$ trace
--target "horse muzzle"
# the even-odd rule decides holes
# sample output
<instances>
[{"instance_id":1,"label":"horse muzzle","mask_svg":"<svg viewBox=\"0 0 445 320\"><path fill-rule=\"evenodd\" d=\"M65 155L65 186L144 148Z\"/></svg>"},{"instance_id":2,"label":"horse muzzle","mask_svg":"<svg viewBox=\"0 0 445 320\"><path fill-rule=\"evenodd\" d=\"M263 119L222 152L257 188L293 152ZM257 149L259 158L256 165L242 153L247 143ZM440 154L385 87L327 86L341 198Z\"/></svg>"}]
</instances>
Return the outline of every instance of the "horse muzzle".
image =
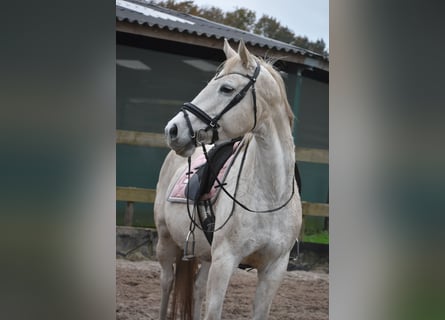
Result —
<instances>
[{"instance_id":1,"label":"horse muzzle","mask_svg":"<svg viewBox=\"0 0 445 320\"><path fill-rule=\"evenodd\" d=\"M165 134L167 145L179 155L183 157L189 157L194 153L195 149L195 141L189 136L187 128L182 128L181 124L177 123L172 120L166 125L165 130Z\"/></svg>"}]
</instances>

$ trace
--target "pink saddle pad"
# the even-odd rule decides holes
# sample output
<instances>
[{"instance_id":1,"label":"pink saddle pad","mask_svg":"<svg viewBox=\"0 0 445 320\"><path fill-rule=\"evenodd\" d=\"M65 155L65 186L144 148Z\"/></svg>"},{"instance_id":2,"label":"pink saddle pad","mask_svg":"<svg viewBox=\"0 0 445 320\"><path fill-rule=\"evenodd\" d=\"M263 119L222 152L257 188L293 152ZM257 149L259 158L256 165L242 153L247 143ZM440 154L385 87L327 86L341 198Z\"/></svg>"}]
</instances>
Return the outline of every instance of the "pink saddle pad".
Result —
<instances>
[{"instance_id":1,"label":"pink saddle pad","mask_svg":"<svg viewBox=\"0 0 445 320\"><path fill-rule=\"evenodd\" d=\"M183 203L187 202L186 195L185 197L187 185L189 178L187 175L188 168L185 169L176 182L168 198L168 201L173 202L178 202ZM236 153L235 151L232 154L225 163L218 174L218 181L224 182L226 176L228 172L228 170L231 166ZM200 201L209 200L209 199L213 202L216 198L220 189L218 187L218 183L216 179L209 193L203 194L200 199ZM201 154L192 161L191 166L192 175L190 175L190 179L192 177L200 166L206 163L205 155ZM237 149L239 142L234 144L234 151ZM190 204L194 201L189 200Z\"/></svg>"}]
</instances>

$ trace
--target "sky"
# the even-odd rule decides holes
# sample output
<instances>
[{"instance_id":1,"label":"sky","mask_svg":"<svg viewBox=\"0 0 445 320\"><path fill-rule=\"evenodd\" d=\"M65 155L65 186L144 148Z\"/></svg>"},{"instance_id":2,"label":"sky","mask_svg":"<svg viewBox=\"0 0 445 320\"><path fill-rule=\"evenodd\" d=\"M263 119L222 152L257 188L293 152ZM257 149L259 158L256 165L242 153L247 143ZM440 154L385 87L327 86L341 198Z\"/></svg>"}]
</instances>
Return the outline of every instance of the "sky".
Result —
<instances>
[{"instance_id":1,"label":"sky","mask_svg":"<svg viewBox=\"0 0 445 320\"><path fill-rule=\"evenodd\" d=\"M258 20L264 14L274 17L284 26L286 26L297 35L303 36L307 36L309 40L314 41L318 39L323 39L328 50L329 46L329 0L228 0L224 1L218 0L193 0L195 4L201 7L206 5L218 7L225 11L231 11L243 7L255 11Z\"/></svg>"}]
</instances>

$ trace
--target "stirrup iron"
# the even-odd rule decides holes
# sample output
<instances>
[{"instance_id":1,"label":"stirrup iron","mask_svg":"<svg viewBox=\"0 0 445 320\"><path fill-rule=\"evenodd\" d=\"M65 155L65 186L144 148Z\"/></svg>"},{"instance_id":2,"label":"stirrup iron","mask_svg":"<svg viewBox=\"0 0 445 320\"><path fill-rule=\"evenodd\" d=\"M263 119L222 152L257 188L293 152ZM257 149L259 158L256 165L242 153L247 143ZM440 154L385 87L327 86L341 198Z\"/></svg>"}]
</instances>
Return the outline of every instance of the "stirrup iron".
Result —
<instances>
[{"instance_id":1,"label":"stirrup iron","mask_svg":"<svg viewBox=\"0 0 445 320\"><path fill-rule=\"evenodd\" d=\"M300 244L298 239L296 239L296 255L294 254L291 255L290 258L291 261L295 261L299 259L298 258L300 254Z\"/></svg>"},{"instance_id":2,"label":"stirrup iron","mask_svg":"<svg viewBox=\"0 0 445 320\"><path fill-rule=\"evenodd\" d=\"M187 261L191 260L195 257L194 253L195 249L195 238L194 233L193 231L189 231L186 238L184 245L183 255L182 259L183 261ZM190 235L192 239L190 240Z\"/></svg>"}]
</instances>

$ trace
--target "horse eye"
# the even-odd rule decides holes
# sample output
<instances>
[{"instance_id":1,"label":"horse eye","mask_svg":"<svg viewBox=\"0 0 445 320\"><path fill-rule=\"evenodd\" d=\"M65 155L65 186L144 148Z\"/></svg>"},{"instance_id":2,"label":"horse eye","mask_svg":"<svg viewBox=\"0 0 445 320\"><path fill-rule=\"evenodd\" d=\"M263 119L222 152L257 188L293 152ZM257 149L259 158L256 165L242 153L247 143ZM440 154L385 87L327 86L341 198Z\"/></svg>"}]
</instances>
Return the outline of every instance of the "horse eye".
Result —
<instances>
[{"instance_id":1,"label":"horse eye","mask_svg":"<svg viewBox=\"0 0 445 320\"><path fill-rule=\"evenodd\" d=\"M230 93L235 90L234 89L234 88L228 85L222 85L220 89L221 92L226 93Z\"/></svg>"}]
</instances>

